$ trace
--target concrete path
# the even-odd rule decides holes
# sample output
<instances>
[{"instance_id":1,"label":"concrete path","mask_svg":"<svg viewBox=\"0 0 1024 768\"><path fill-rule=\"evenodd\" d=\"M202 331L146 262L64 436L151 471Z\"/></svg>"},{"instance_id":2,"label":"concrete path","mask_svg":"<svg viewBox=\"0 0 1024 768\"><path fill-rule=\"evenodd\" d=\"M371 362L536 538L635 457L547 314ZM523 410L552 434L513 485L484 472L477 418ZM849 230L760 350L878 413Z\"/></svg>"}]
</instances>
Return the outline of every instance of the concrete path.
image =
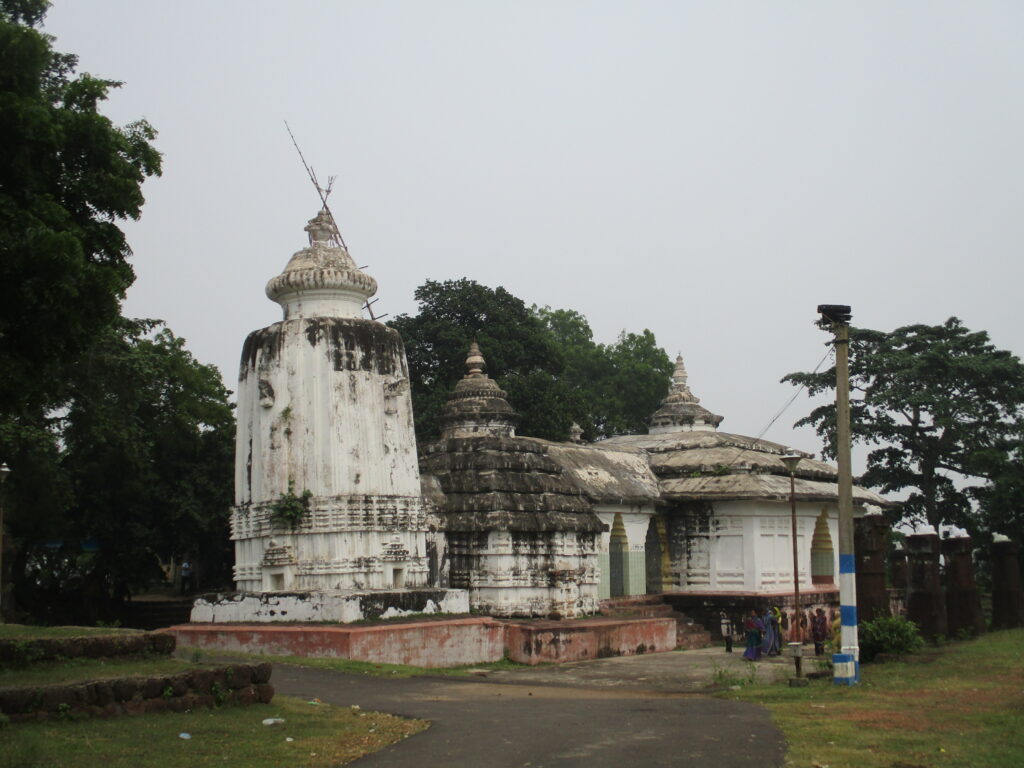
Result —
<instances>
[{"instance_id":1,"label":"concrete path","mask_svg":"<svg viewBox=\"0 0 1024 768\"><path fill-rule=\"evenodd\" d=\"M557 767L620 768L627 766L712 766L722 768L783 765L784 741L764 708L680 692L706 686L723 652L719 649L660 654L491 673L486 677L389 679L276 664L272 682L278 693L306 698L317 697L329 703L431 720L429 730L357 762L359 768L374 766L404 767L463 766L553 768ZM755 666L759 674L778 675L783 665L776 661ZM721 662L746 672L750 668L735 655Z\"/></svg>"}]
</instances>

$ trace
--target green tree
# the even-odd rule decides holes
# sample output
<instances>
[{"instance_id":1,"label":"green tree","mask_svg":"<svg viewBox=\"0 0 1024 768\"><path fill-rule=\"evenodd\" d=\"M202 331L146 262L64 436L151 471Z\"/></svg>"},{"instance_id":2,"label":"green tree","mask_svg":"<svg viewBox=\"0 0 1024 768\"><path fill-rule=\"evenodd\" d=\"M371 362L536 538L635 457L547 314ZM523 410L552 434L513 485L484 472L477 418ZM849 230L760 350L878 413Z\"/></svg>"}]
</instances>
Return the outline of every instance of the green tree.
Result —
<instances>
[{"instance_id":1,"label":"green tree","mask_svg":"<svg viewBox=\"0 0 1024 768\"><path fill-rule=\"evenodd\" d=\"M1019 463L1024 406L1024 365L1012 353L994 348L985 332L971 332L955 317L938 326L911 325L888 332L850 328L851 427L853 439L872 446L861 482L885 493L906 493L901 512L905 518L934 525L957 524L977 533L999 523L997 510L1020 498L1022 489ZM815 409L796 425L813 425L826 444L826 455L835 457L835 407L832 403ZM835 369L818 373L791 373L782 380L806 386L811 396L834 389Z\"/></svg>"},{"instance_id":2,"label":"green tree","mask_svg":"<svg viewBox=\"0 0 1024 768\"><path fill-rule=\"evenodd\" d=\"M405 344L409 367L417 433L421 439L439 435L438 417L451 390L465 372L464 363L470 343L477 340L487 361L488 373L509 391L510 399L520 412L522 433L541 435L567 433L572 420L559 407L552 411L545 410L563 389L556 378L562 371L562 358L553 338L522 301L501 287L492 289L467 279L446 282L426 281L414 294L420 309L416 316L400 315L388 324L399 331Z\"/></svg>"},{"instance_id":3,"label":"green tree","mask_svg":"<svg viewBox=\"0 0 1024 768\"><path fill-rule=\"evenodd\" d=\"M76 57L53 51L52 38L36 29L50 4L42 0L0 0L0 147L0 266L0 414L6 418L28 418L39 425L39 414L61 402L67 381L66 368L104 327L119 315L120 302L134 277L128 258L131 252L116 222L139 216L143 202L141 187L144 178L160 172L160 156L150 143L156 134L144 120L120 129L98 111L98 105L119 83L74 73Z\"/></svg>"},{"instance_id":4,"label":"green tree","mask_svg":"<svg viewBox=\"0 0 1024 768\"><path fill-rule=\"evenodd\" d=\"M574 421L580 424L587 439L646 430L646 422L668 390L672 364L649 330L641 334L623 333L614 345L597 345L585 317L572 310L531 307L501 288L492 289L464 279L441 283L428 281L415 292L421 308L416 316L401 315L390 323L403 337L408 355L418 437L425 440L439 434L437 417L455 383L464 373L464 362L470 341L477 339L487 361L489 374L509 393L509 401L521 416L518 433L556 440L565 440Z\"/></svg>"},{"instance_id":5,"label":"green tree","mask_svg":"<svg viewBox=\"0 0 1024 768\"><path fill-rule=\"evenodd\" d=\"M11 531L20 542L22 568L16 577L20 605L49 605L52 612L83 620L105 619L128 593L160 579L159 562L188 555L203 565L206 575L224 579L230 559L227 520L232 488L233 416L218 370L196 362L182 341L156 321L121 321L97 338L75 367L68 408L60 419L60 468L71 490L65 514L40 527L26 508L12 519ZM100 613L81 616L77 605Z\"/></svg>"}]
</instances>

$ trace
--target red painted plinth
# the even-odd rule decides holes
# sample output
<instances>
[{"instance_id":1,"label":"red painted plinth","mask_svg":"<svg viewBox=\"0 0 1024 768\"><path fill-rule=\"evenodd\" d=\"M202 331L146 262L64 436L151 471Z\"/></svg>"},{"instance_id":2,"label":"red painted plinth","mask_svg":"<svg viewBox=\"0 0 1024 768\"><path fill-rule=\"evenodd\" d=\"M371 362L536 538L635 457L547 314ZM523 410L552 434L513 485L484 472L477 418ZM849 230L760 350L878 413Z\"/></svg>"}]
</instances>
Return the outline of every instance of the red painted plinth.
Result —
<instances>
[{"instance_id":1,"label":"red painted plinth","mask_svg":"<svg viewBox=\"0 0 1024 768\"><path fill-rule=\"evenodd\" d=\"M621 619L594 619L571 621L539 621L507 624L506 640L509 658L514 661L527 664L553 663L667 651L676 648L676 620L671 618L651 618Z\"/></svg>"},{"instance_id":2,"label":"red painted plinth","mask_svg":"<svg viewBox=\"0 0 1024 768\"><path fill-rule=\"evenodd\" d=\"M488 617L372 625L220 624L190 624L174 626L164 630L176 636L178 646L269 655L351 659L375 663L400 664L427 667L448 667L501 660L506 652L513 661L529 664L565 662L673 650L676 646L676 620L669 618L604 618L569 621L501 621Z\"/></svg>"},{"instance_id":3,"label":"red painted plinth","mask_svg":"<svg viewBox=\"0 0 1024 768\"><path fill-rule=\"evenodd\" d=\"M500 660L504 654L504 626L490 617L441 621L359 626L344 625L200 624L177 625L166 630L176 636L178 645L207 649L273 655L352 659L376 663L400 664L427 667L445 667Z\"/></svg>"}]
</instances>

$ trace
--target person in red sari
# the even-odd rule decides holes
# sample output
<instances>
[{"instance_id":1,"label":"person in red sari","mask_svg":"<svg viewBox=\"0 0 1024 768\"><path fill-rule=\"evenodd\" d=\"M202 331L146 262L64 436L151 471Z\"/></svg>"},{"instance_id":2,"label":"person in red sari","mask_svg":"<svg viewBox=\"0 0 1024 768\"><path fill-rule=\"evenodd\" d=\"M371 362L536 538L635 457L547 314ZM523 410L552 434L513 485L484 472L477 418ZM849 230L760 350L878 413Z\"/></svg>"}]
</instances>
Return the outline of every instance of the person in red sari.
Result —
<instances>
[{"instance_id":1,"label":"person in red sari","mask_svg":"<svg viewBox=\"0 0 1024 768\"><path fill-rule=\"evenodd\" d=\"M750 661L756 661L760 659L761 655L764 629L764 625L762 621L758 616L756 610L751 610L744 622L744 626L746 645L743 658Z\"/></svg>"}]
</instances>

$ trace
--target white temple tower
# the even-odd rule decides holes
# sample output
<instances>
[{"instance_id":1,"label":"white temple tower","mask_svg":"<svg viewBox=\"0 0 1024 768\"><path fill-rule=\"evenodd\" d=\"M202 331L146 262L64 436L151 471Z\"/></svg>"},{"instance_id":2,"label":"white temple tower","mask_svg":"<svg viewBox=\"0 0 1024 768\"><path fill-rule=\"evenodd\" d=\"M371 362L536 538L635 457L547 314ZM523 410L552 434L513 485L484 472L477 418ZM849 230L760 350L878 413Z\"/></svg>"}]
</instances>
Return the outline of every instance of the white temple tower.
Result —
<instances>
[{"instance_id":1,"label":"white temple tower","mask_svg":"<svg viewBox=\"0 0 1024 768\"><path fill-rule=\"evenodd\" d=\"M282 273L268 282L266 295L284 308L284 320L248 335L243 348L239 374L234 506L231 523L237 589L244 592L402 589L427 585L425 517L421 496L406 357L398 332L362 316L362 306L376 291L376 281L358 269L342 243L326 208L308 223L309 246L295 253Z\"/></svg>"}]
</instances>

